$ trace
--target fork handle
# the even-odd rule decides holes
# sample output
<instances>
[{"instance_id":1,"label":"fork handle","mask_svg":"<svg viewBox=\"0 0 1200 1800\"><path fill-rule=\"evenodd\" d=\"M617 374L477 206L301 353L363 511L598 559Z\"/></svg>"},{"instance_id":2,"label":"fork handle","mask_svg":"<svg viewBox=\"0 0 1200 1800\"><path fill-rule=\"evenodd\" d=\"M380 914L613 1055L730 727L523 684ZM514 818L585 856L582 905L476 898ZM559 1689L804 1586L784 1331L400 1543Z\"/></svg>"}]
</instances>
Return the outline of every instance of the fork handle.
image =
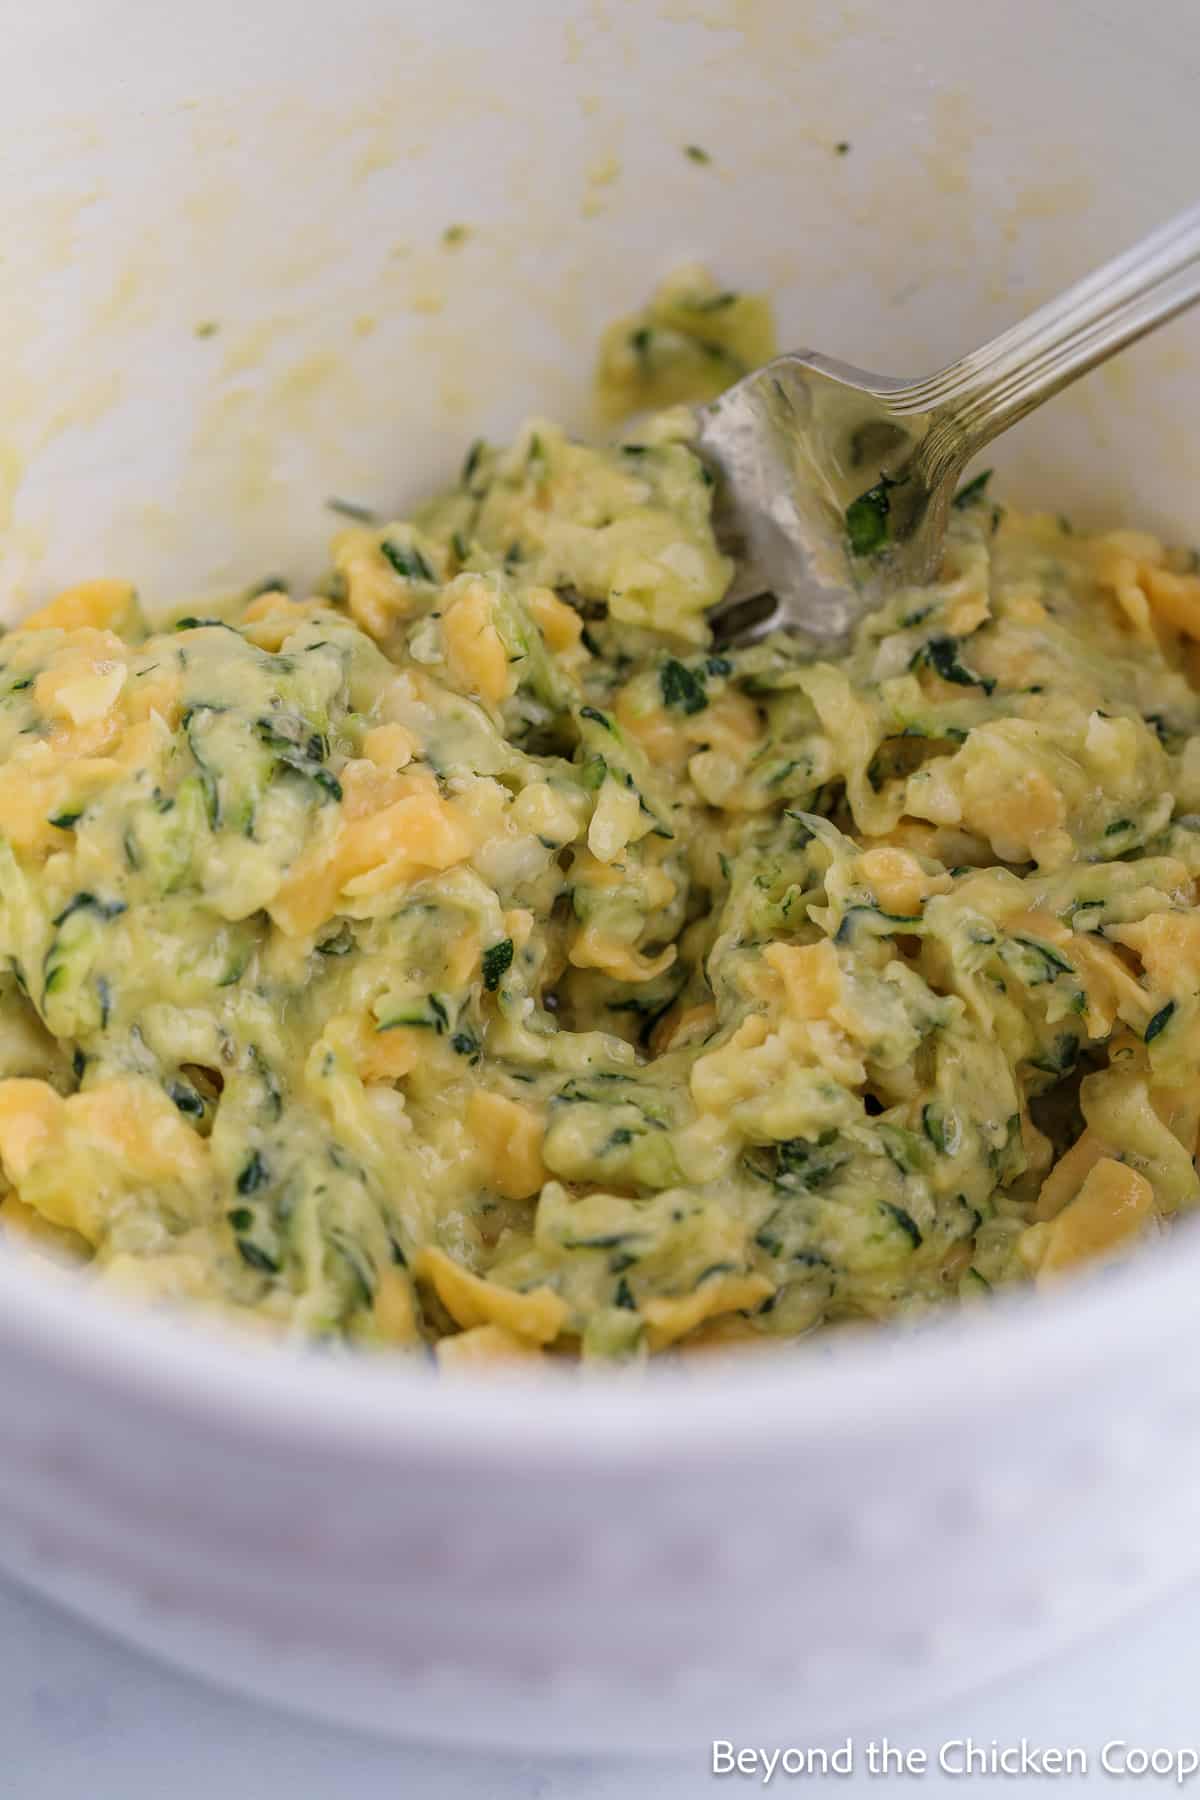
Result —
<instances>
[{"instance_id":1,"label":"fork handle","mask_svg":"<svg viewBox=\"0 0 1200 1800\"><path fill-rule=\"evenodd\" d=\"M1200 299L1200 206L1193 206L984 346L926 379L887 396L891 408L899 413L941 411L959 435L960 452L970 455L1088 370Z\"/></svg>"}]
</instances>

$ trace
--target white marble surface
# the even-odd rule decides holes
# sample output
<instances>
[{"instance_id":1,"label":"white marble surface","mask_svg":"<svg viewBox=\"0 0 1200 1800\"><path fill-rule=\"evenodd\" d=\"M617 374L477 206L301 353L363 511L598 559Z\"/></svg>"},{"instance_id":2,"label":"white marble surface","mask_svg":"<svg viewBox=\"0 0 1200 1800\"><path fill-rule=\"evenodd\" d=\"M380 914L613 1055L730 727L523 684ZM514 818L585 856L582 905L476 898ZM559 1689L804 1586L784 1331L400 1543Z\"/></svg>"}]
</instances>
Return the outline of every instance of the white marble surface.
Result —
<instances>
[{"instance_id":1,"label":"white marble surface","mask_svg":"<svg viewBox=\"0 0 1200 1800\"><path fill-rule=\"evenodd\" d=\"M0 1794L35 1800L257 1800L446 1800L688 1800L720 1794L858 1795L902 1785L909 1792L956 1792L974 1797L1012 1793L1013 1778L982 1776L954 1780L930 1770L923 1778L880 1780L859 1772L848 1778L754 1780L711 1776L709 1744L698 1744L692 1757L670 1762L493 1756L425 1747L399 1747L307 1724L236 1699L159 1668L18 1590L0 1584ZM1200 1715L1195 1700L1200 1672L1200 1590L1189 1589L1147 1615L1030 1675L892 1730L893 1741L931 1751L951 1737L1084 1745L1094 1758L1104 1740L1119 1737L1151 1747L1200 1743ZM1097 1774L1065 1783L1067 1793L1093 1786L1136 1797L1181 1791L1163 1779L1113 1781ZM1200 1795L1200 1775L1182 1790Z\"/></svg>"}]
</instances>

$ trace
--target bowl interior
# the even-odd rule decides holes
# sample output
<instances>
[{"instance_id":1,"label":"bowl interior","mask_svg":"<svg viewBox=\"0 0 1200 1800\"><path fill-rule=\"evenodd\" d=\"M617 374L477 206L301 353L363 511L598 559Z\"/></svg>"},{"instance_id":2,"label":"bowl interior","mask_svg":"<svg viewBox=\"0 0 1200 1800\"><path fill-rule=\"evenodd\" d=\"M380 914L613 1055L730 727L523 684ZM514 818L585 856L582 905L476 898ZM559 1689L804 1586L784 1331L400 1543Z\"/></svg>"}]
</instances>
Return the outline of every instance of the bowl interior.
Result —
<instances>
[{"instance_id":1,"label":"bowl interior","mask_svg":"<svg viewBox=\"0 0 1200 1800\"><path fill-rule=\"evenodd\" d=\"M285 0L154 7L149 0L48 0L11 20L10 54L29 73L11 96L3 191L7 247L1 264L0 589L9 618L60 583L103 572L133 577L151 605L238 581L319 568L334 495L398 508L448 476L476 432L502 435L533 410L586 427L591 353L599 330L680 260L702 258L725 280L774 295L785 345L816 347L885 372L921 373L979 341L1191 199L1190 20L1185 0L1134 14L1086 0L1012 0L1002 32L981 34L971 7L748 0L479 5L477 0L354 0L307 10L302 30ZM1188 537L1198 451L1186 423L1200 401L1200 324L1186 319L1091 378L997 449L1009 495L1096 519L1129 518ZM1128 105L1130 91L1156 94L1154 107Z\"/></svg>"},{"instance_id":2,"label":"bowl interior","mask_svg":"<svg viewBox=\"0 0 1200 1800\"><path fill-rule=\"evenodd\" d=\"M335 495L391 511L448 477L475 434L504 435L529 411L588 426L590 361L598 331L678 262L701 258L727 283L767 290L777 301L782 338L891 373L921 373L987 337L1193 198L1193 22L1185 0L1133 14L1088 0L1010 0L1002 32L985 32L969 6L736 0L480 5L477 0L350 0L298 14L292 5L109 0L102 9L46 0L8 21L10 59L27 74L9 97L0 291L0 594L9 620L61 583L103 573L134 578L151 606L273 572L301 578L319 568ZM1198 538L1200 320L1187 317L1090 378L996 448L1002 492L1091 522L1120 520ZM23 1273L5 1265L12 1327L33 1328ZM120 1338L135 1363L149 1323L127 1321ZM45 1297L44 1329L67 1329L58 1291ZM1116 1317L1108 1293L1069 1302ZM1129 1282L1162 1286L1176 1277L1159 1268Z\"/></svg>"}]
</instances>

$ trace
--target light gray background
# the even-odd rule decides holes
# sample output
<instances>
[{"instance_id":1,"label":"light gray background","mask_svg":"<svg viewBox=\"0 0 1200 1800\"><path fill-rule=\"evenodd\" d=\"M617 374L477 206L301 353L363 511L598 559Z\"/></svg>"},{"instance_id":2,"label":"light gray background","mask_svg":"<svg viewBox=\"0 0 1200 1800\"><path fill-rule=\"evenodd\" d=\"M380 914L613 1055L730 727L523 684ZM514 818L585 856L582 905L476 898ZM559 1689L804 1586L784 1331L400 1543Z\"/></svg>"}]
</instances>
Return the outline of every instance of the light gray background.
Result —
<instances>
[{"instance_id":1,"label":"light gray background","mask_svg":"<svg viewBox=\"0 0 1200 1800\"><path fill-rule=\"evenodd\" d=\"M710 1744L698 1744L691 1758L667 1762L523 1757L396 1746L304 1723L217 1692L159 1667L14 1588L0 1583L0 1796L14 1800L416 1800L721 1800L721 1796L854 1796L901 1790L914 1795L953 1793L975 1800L1035 1784L1002 1777L847 1778L751 1780L710 1775ZM1104 1740L1119 1737L1150 1747L1200 1743L1200 1589L1190 1587L1166 1604L1024 1678L891 1730L892 1741L935 1749L950 1737L1083 1745L1094 1761ZM1036 1783L1041 1792L1105 1791L1118 1800L1147 1800L1181 1791L1164 1779L1116 1780L1098 1774ZM1200 1775L1181 1792L1200 1797Z\"/></svg>"}]
</instances>

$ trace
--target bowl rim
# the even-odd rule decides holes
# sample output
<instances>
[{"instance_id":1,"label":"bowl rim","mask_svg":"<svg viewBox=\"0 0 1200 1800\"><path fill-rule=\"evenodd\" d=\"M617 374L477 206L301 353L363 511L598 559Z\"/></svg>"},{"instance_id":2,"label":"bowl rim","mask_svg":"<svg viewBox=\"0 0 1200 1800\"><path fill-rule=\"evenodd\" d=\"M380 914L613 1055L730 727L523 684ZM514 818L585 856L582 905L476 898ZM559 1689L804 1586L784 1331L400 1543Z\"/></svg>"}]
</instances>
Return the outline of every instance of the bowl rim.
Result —
<instances>
[{"instance_id":1,"label":"bowl rim","mask_svg":"<svg viewBox=\"0 0 1200 1800\"><path fill-rule=\"evenodd\" d=\"M89 1291L77 1277L48 1278L22 1254L0 1246L0 1339L106 1402L164 1411L208 1436L281 1451L389 1463L418 1454L504 1466L596 1470L607 1465L758 1461L801 1447L885 1447L918 1429L958 1431L969 1448L986 1418L1054 1395L1054 1405L1097 1369L1112 1383L1112 1351L1121 1343L1125 1372L1146 1364L1186 1327L1194 1303L1200 1235L1192 1238L1050 1295L1019 1288L977 1311L946 1307L909 1332L884 1325L805 1341L801 1352L713 1353L699 1373L649 1367L643 1376L588 1374L583 1397L576 1365L494 1377L439 1379L428 1366L377 1355L330 1355L306 1345L243 1339L193 1314L158 1314L123 1297Z\"/></svg>"}]
</instances>

